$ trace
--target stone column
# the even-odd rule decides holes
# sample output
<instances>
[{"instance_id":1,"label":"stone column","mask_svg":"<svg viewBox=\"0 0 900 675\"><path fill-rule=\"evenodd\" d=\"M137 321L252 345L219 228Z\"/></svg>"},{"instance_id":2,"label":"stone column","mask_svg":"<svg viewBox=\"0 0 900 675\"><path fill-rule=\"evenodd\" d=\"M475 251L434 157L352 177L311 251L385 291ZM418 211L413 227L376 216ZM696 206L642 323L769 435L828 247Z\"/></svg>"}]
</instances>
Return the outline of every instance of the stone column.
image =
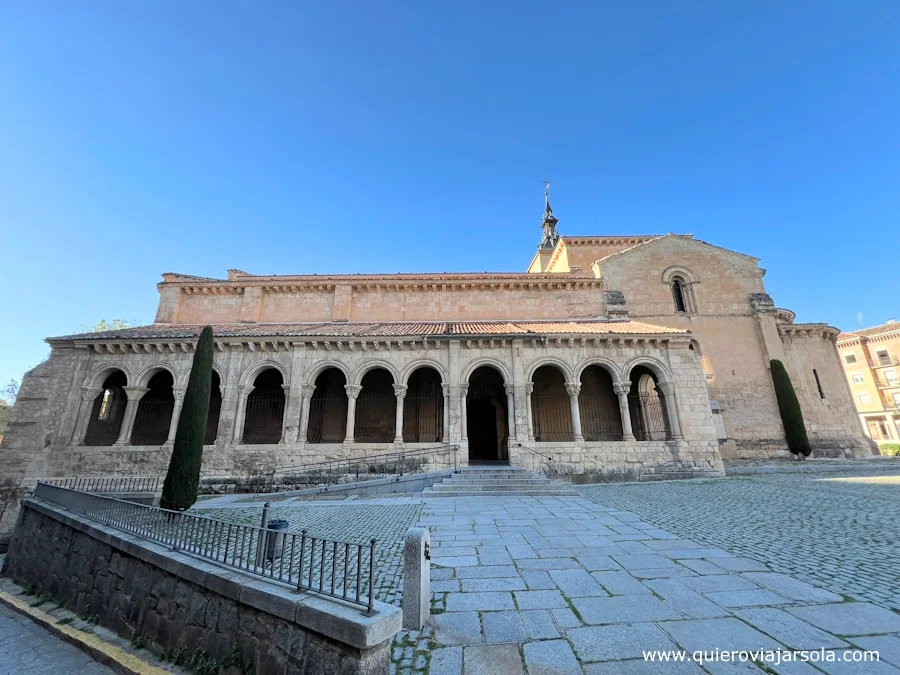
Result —
<instances>
[{"instance_id":1,"label":"stone column","mask_svg":"<svg viewBox=\"0 0 900 675\"><path fill-rule=\"evenodd\" d=\"M300 421L297 440L300 442L307 442L308 429L311 401L316 385L312 384L304 384L301 389L302 399L302 403L300 413Z\"/></svg>"},{"instance_id":2,"label":"stone column","mask_svg":"<svg viewBox=\"0 0 900 675\"><path fill-rule=\"evenodd\" d=\"M570 398L570 403L573 431L573 440L577 442L583 442L584 439L582 431L580 415L579 398L581 387L580 382L566 382L564 386Z\"/></svg>"},{"instance_id":3,"label":"stone column","mask_svg":"<svg viewBox=\"0 0 900 675\"><path fill-rule=\"evenodd\" d=\"M515 385L511 383L504 384L504 386L507 397L507 409L508 417L507 421L508 427L508 445L511 445L510 441L516 438L515 415Z\"/></svg>"},{"instance_id":4,"label":"stone column","mask_svg":"<svg viewBox=\"0 0 900 675\"><path fill-rule=\"evenodd\" d=\"M284 392L284 406L282 420L282 426L281 435L279 439L279 444L285 443L286 431L290 414L292 415L290 404L292 400L291 395L291 384L282 384L281 386Z\"/></svg>"},{"instance_id":5,"label":"stone column","mask_svg":"<svg viewBox=\"0 0 900 675\"><path fill-rule=\"evenodd\" d=\"M467 416L466 403L469 384L460 384L460 404L461 408L460 413L460 437L463 441L467 440Z\"/></svg>"},{"instance_id":6,"label":"stone column","mask_svg":"<svg viewBox=\"0 0 900 675\"><path fill-rule=\"evenodd\" d=\"M220 446L225 445L227 441L226 436L227 436L225 408L226 385L220 382L219 387L221 402L217 429L216 430L215 445Z\"/></svg>"},{"instance_id":7,"label":"stone column","mask_svg":"<svg viewBox=\"0 0 900 675\"><path fill-rule=\"evenodd\" d=\"M88 425L90 420L94 402L99 395L105 390L101 387L82 387L82 399L78 414L74 432L71 441L72 445L83 445Z\"/></svg>"},{"instance_id":8,"label":"stone column","mask_svg":"<svg viewBox=\"0 0 900 675\"><path fill-rule=\"evenodd\" d=\"M238 385L238 403L237 412L235 416L233 436L235 445L242 443L246 409L247 399L255 387L252 385Z\"/></svg>"},{"instance_id":9,"label":"stone column","mask_svg":"<svg viewBox=\"0 0 900 675\"><path fill-rule=\"evenodd\" d=\"M401 385L393 384L396 400L395 425L395 431L394 444L403 444L403 418L405 397L407 390L407 385Z\"/></svg>"},{"instance_id":10,"label":"stone column","mask_svg":"<svg viewBox=\"0 0 900 675\"><path fill-rule=\"evenodd\" d=\"M127 397L126 409L120 429L119 435L114 445L118 446L122 446L128 443L132 432L138 406L140 399L151 389L144 387L123 387Z\"/></svg>"},{"instance_id":11,"label":"stone column","mask_svg":"<svg viewBox=\"0 0 900 675\"><path fill-rule=\"evenodd\" d=\"M533 416L531 396L535 387L532 381L524 385L526 414L527 418L527 436L529 441L534 441Z\"/></svg>"},{"instance_id":12,"label":"stone column","mask_svg":"<svg viewBox=\"0 0 900 675\"><path fill-rule=\"evenodd\" d=\"M356 400L362 389L362 385L345 385L345 389L348 398L347 419L345 438L345 444L354 443L355 419Z\"/></svg>"},{"instance_id":13,"label":"stone column","mask_svg":"<svg viewBox=\"0 0 900 675\"><path fill-rule=\"evenodd\" d=\"M173 445L181 412L183 406L186 387L173 387L174 405L167 438L166 445Z\"/></svg>"},{"instance_id":14,"label":"stone column","mask_svg":"<svg viewBox=\"0 0 900 675\"><path fill-rule=\"evenodd\" d=\"M449 443L449 425L450 413L449 409L450 405L450 385L446 383L442 383L443 403L443 418L442 437L441 442L445 444Z\"/></svg>"},{"instance_id":15,"label":"stone column","mask_svg":"<svg viewBox=\"0 0 900 675\"><path fill-rule=\"evenodd\" d=\"M623 433L622 441L635 441L632 428L629 409L628 396L631 388L631 384L627 382L615 382L613 385L614 392L618 397Z\"/></svg>"},{"instance_id":16,"label":"stone column","mask_svg":"<svg viewBox=\"0 0 900 675\"><path fill-rule=\"evenodd\" d=\"M683 438L678 415L674 386L669 382L658 382L656 385L657 389L663 394L663 399L668 419L670 432L672 440L682 440Z\"/></svg>"}]
</instances>

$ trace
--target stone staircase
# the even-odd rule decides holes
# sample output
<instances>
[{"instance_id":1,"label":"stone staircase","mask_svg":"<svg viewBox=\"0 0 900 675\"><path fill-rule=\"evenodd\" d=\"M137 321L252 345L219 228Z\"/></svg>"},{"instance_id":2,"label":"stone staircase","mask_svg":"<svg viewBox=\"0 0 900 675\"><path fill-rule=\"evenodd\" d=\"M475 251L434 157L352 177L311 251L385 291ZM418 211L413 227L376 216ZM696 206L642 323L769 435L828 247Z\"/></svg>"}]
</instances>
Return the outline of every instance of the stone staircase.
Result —
<instances>
[{"instance_id":1,"label":"stone staircase","mask_svg":"<svg viewBox=\"0 0 900 675\"><path fill-rule=\"evenodd\" d=\"M553 482L546 478L520 467L505 465L464 466L456 473L422 491L422 497L429 498L487 496L578 496L575 490Z\"/></svg>"}]
</instances>

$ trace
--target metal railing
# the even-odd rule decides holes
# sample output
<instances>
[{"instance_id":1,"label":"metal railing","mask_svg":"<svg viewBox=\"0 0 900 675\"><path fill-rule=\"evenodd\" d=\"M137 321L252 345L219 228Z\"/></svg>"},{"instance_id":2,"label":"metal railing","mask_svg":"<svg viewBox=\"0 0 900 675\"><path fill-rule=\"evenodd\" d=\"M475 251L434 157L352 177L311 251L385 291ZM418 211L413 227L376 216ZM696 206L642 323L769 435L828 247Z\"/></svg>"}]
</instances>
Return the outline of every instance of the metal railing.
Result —
<instances>
[{"instance_id":1,"label":"metal railing","mask_svg":"<svg viewBox=\"0 0 900 675\"><path fill-rule=\"evenodd\" d=\"M312 536L305 530L297 533L239 524L188 513L172 511L60 487L41 482L36 487L34 497L103 524L196 556L270 580L289 584L300 590L328 596L366 607L370 613L374 613L374 587L376 538L364 544Z\"/></svg>"},{"instance_id":2,"label":"metal railing","mask_svg":"<svg viewBox=\"0 0 900 675\"><path fill-rule=\"evenodd\" d=\"M447 469L458 470L458 445L443 445L438 447L418 449L373 455L352 459L342 459L302 465L288 465L275 467L268 472L246 477L221 477L201 479L200 493L218 492L218 486L237 484L238 491L259 493L301 489L308 489L383 478L398 477L411 474Z\"/></svg>"},{"instance_id":3,"label":"metal railing","mask_svg":"<svg viewBox=\"0 0 900 675\"><path fill-rule=\"evenodd\" d=\"M637 441L670 440L669 424L665 404L661 397L654 393L628 396L633 433Z\"/></svg>"},{"instance_id":4,"label":"metal railing","mask_svg":"<svg viewBox=\"0 0 900 675\"><path fill-rule=\"evenodd\" d=\"M552 456L543 453L539 451L534 447L521 443L517 443L516 447L527 451L531 457L531 467L525 466L524 462L521 464L526 468L530 468L530 470L549 476L556 474L556 466L555 461Z\"/></svg>"},{"instance_id":5,"label":"metal railing","mask_svg":"<svg viewBox=\"0 0 900 675\"><path fill-rule=\"evenodd\" d=\"M246 404L246 409L242 440L246 444L277 444L281 438L285 405L284 393L273 395L258 394L254 392L249 395Z\"/></svg>"},{"instance_id":6,"label":"metal railing","mask_svg":"<svg viewBox=\"0 0 900 675\"><path fill-rule=\"evenodd\" d=\"M574 441L570 397L566 394L541 394L534 392L531 397L533 428L535 440L539 442L555 441L560 442L570 442Z\"/></svg>"},{"instance_id":7,"label":"metal railing","mask_svg":"<svg viewBox=\"0 0 900 675\"><path fill-rule=\"evenodd\" d=\"M78 491L106 493L142 492L157 492L162 486L163 478L158 476L109 476L89 477L75 476L75 477L41 478L38 482Z\"/></svg>"},{"instance_id":8,"label":"metal railing","mask_svg":"<svg viewBox=\"0 0 900 675\"><path fill-rule=\"evenodd\" d=\"M167 442L174 408L174 399L151 399L145 396L138 405L130 440L132 445L161 445Z\"/></svg>"},{"instance_id":9,"label":"metal railing","mask_svg":"<svg viewBox=\"0 0 900 675\"><path fill-rule=\"evenodd\" d=\"M366 395L365 389L356 402L355 422L353 438L357 443L388 443L393 442L395 434L395 421L397 401L395 396L382 396Z\"/></svg>"},{"instance_id":10,"label":"metal railing","mask_svg":"<svg viewBox=\"0 0 900 675\"><path fill-rule=\"evenodd\" d=\"M581 420L582 432L586 441L622 441L623 431L621 415L617 400L614 395L605 398L597 395L587 395L583 393L579 396L579 405Z\"/></svg>"}]
</instances>

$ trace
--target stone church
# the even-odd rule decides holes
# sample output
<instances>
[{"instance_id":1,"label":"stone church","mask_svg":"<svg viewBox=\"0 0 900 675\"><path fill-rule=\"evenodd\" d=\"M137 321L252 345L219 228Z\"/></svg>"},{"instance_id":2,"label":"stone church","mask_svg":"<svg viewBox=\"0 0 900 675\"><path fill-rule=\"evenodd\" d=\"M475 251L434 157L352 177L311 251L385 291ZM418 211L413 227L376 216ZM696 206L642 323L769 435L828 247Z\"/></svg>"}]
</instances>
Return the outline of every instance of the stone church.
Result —
<instances>
[{"instance_id":1,"label":"stone church","mask_svg":"<svg viewBox=\"0 0 900 675\"><path fill-rule=\"evenodd\" d=\"M771 358L783 360L792 378L816 454L854 456L873 452L858 421L835 346L838 329L820 323L796 324L792 311L776 308L765 289L758 259L694 239L691 235L565 236L557 232L557 219L546 199L540 246L525 273L366 274L261 276L231 269L223 280L167 272L158 286L161 300L152 326L49 338L51 357L26 375L1 450L7 487L27 486L41 476L164 475L199 332L206 323L214 326L216 351L203 474L238 476L331 459L456 443L461 461L498 460L538 468L540 458L553 457L553 471L563 476L621 471L640 478L676 473L722 475L722 458L781 456L788 454L768 365Z\"/></svg>"}]
</instances>

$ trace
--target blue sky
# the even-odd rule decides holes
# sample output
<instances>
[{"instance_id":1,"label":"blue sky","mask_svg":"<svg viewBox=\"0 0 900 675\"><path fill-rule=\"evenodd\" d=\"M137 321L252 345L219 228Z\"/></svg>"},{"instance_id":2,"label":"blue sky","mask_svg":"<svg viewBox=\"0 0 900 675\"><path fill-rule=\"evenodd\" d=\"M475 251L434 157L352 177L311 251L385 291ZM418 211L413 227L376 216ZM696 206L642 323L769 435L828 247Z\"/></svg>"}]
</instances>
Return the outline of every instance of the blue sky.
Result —
<instances>
[{"instance_id":1,"label":"blue sky","mask_svg":"<svg viewBox=\"0 0 900 675\"><path fill-rule=\"evenodd\" d=\"M702 240L760 257L775 304L795 310L800 321L825 321L846 329L900 315L898 268L900 196L900 4L893 0L858 2L517 2L157 2L145 1L37 2L0 3L0 286L5 290L0 335L0 384L20 375L47 355L43 337L69 333L111 317L152 322L161 272L222 276L227 268L266 273L525 270L540 238L543 175L553 180L553 204L562 234L693 233Z\"/></svg>"}]
</instances>

